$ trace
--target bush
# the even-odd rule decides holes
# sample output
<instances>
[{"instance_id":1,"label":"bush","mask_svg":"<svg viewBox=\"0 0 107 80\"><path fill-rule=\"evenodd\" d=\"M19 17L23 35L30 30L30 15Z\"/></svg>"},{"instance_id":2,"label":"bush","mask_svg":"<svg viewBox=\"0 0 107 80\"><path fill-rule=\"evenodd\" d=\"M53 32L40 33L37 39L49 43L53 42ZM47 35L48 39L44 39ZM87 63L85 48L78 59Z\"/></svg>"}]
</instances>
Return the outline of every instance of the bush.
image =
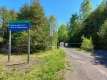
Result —
<instances>
[{"instance_id":1,"label":"bush","mask_svg":"<svg viewBox=\"0 0 107 80\"><path fill-rule=\"evenodd\" d=\"M0 42L3 42L4 40L1 36L0 38Z\"/></svg>"},{"instance_id":2,"label":"bush","mask_svg":"<svg viewBox=\"0 0 107 80\"><path fill-rule=\"evenodd\" d=\"M89 39L84 36L80 37L82 38L82 42L81 49L88 51L93 51L94 46L92 40L91 36Z\"/></svg>"},{"instance_id":3,"label":"bush","mask_svg":"<svg viewBox=\"0 0 107 80\"><path fill-rule=\"evenodd\" d=\"M106 49L107 51L107 19L104 21L104 25L103 23L101 27L100 25L100 28L98 32L97 33L98 37L99 35L99 40L98 45L100 48L101 49Z\"/></svg>"}]
</instances>

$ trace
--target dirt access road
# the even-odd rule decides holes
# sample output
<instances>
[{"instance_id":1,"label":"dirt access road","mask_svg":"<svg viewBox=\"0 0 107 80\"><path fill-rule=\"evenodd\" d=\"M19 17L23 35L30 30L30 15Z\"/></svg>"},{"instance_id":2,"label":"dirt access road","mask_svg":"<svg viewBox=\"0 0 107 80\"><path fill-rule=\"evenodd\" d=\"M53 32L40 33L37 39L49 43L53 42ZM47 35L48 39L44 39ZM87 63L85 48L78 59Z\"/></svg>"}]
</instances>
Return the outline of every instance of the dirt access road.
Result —
<instances>
[{"instance_id":1,"label":"dirt access road","mask_svg":"<svg viewBox=\"0 0 107 80\"><path fill-rule=\"evenodd\" d=\"M95 50L96 54L92 54L80 51L78 51L72 48L63 48L65 47L61 48L62 49L66 52L69 57L71 58L74 70L75 75L76 73L77 80L107 80L107 51L99 50Z\"/></svg>"}]
</instances>

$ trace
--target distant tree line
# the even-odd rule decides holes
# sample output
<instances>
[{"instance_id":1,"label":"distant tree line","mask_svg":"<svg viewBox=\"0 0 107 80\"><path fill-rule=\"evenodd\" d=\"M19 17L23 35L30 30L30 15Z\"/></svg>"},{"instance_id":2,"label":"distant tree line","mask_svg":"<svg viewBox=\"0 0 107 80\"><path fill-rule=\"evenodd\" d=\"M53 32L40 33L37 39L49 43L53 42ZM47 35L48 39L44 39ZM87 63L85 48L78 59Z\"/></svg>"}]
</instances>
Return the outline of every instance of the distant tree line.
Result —
<instances>
[{"instance_id":1,"label":"distant tree line","mask_svg":"<svg viewBox=\"0 0 107 80\"><path fill-rule=\"evenodd\" d=\"M94 11L92 6L91 4L91 0L84 0L81 4L80 10L78 15L77 13L72 14L71 18L70 19L69 23L66 23L68 24L64 26L67 28L65 28L61 27L65 25L62 25L61 25L59 29L58 34L58 35L63 37L60 38L59 36L59 41L69 42L81 43L82 41L82 36L86 37L86 38L90 39L91 36L94 46L95 49L106 49L107 51L107 1L105 0L103 0L101 4L100 4ZM62 31L62 34L65 34L63 35L67 34L66 37L60 34ZM66 41L65 40L66 38Z\"/></svg>"},{"instance_id":2,"label":"distant tree line","mask_svg":"<svg viewBox=\"0 0 107 80\"><path fill-rule=\"evenodd\" d=\"M54 15L50 15L50 16L48 19L45 15L43 8L40 3L39 0L31 0L31 4L29 4L25 3L22 7L21 6L19 12L16 12L14 9L10 10L6 10L8 9L4 6L0 8L0 36L0 43L1 47L5 47L5 45L8 46L9 34L9 29L8 31L9 25L9 21L12 20L30 20L30 35L31 43L30 41L31 47L31 51L32 53L35 52L42 50L45 50L50 49L50 22L52 22L53 23L54 31L53 30L54 33L52 41L54 47L55 45L56 47L58 39L56 38L58 37L57 33L57 29L58 27L56 19ZM22 31L20 32L12 32L12 51L19 52L27 52L28 38L28 31Z\"/></svg>"}]
</instances>

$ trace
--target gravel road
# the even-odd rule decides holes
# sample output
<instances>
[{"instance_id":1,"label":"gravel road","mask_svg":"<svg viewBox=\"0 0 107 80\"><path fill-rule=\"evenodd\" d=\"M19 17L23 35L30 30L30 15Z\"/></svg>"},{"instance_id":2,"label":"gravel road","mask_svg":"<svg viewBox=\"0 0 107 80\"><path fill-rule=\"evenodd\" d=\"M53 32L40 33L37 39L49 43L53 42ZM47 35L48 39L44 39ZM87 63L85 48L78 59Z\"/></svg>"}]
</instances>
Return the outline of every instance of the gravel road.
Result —
<instances>
[{"instance_id":1,"label":"gravel road","mask_svg":"<svg viewBox=\"0 0 107 80\"><path fill-rule=\"evenodd\" d=\"M77 80L107 80L107 52L102 50L95 50L96 54L92 54L80 51L78 51L72 48L68 48L62 47L64 48L60 48L62 49L66 52L69 57L71 57L73 64L72 62L74 70L77 78Z\"/></svg>"}]
</instances>

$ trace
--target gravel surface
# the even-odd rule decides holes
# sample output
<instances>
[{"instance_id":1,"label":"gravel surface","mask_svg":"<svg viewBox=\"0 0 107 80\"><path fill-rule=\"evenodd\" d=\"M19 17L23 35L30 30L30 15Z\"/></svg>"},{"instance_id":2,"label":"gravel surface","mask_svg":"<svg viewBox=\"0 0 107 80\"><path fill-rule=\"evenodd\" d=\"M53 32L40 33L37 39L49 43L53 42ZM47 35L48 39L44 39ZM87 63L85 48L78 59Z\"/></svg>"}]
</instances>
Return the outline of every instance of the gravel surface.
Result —
<instances>
[{"instance_id":1,"label":"gravel surface","mask_svg":"<svg viewBox=\"0 0 107 80\"><path fill-rule=\"evenodd\" d=\"M85 53L87 52L78 51L72 48L63 48L65 47L61 48L66 52L69 57L71 58L74 70L76 74L77 80L107 80L107 51L101 50L95 50L95 54Z\"/></svg>"}]
</instances>

